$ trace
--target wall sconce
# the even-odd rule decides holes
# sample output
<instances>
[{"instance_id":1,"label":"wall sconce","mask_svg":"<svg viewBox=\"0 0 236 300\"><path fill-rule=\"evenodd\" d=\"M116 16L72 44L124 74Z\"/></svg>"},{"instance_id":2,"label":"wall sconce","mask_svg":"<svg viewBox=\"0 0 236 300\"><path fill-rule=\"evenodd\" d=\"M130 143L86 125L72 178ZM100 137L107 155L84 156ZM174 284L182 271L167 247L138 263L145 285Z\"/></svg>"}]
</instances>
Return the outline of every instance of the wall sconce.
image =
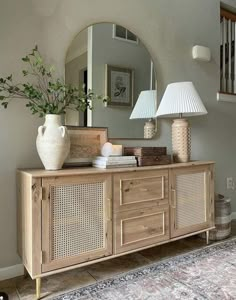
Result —
<instances>
[{"instance_id":1,"label":"wall sconce","mask_svg":"<svg viewBox=\"0 0 236 300\"><path fill-rule=\"evenodd\" d=\"M200 61L204 61L209 62L211 59L211 53L209 48L207 47L202 46L198 45L195 45L192 49L192 55L193 59Z\"/></svg>"},{"instance_id":2,"label":"wall sconce","mask_svg":"<svg viewBox=\"0 0 236 300\"><path fill-rule=\"evenodd\" d=\"M155 115L156 111L157 91L155 90L148 90L146 91L142 91L139 96L134 108L130 116L130 119L150 119L145 123L144 128L144 138L147 139L152 139L156 132L156 124L154 120Z\"/></svg>"}]
</instances>

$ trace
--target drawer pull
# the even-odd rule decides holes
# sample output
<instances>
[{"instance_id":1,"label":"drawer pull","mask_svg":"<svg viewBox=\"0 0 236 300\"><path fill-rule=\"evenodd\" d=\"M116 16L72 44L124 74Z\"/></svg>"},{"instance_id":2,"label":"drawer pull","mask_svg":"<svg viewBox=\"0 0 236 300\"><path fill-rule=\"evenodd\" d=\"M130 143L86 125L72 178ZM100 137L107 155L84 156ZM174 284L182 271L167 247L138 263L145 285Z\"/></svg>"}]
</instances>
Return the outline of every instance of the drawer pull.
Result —
<instances>
[{"instance_id":1,"label":"drawer pull","mask_svg":"<svg viewBox=\"0 0 236 300\"><path fill-rule=\"evenodd\" d=\"M149 190L146 188L140 188L140 190L139 188L140 192L147 192Z\"/></svg>"}]
</instances>

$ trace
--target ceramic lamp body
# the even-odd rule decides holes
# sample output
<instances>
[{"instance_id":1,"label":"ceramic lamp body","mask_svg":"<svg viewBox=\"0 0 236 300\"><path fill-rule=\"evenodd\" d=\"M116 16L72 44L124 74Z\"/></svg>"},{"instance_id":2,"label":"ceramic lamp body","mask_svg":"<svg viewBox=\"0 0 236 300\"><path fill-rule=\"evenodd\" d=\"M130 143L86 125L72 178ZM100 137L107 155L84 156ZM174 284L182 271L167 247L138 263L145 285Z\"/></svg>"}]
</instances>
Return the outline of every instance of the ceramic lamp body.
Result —
<instances>
[{"instance_id":1,"label":"ceramic lamp body","mask_svg":"<svg viewBox=\"0 0 236 300\"><path fill-rule=\"evenodd\" d=\"M144 138L147 139L152 139L154 137L156 130L155 128L155 124L153 120L152 119L150 120L149 121L145 123L144 128Z\"/></svg>"},{"instance_id":2,"label":"ceramic lamp body","mask_svg":"<svg viewBox=\"0 0 236 300\"><path fill-rule=\"evenodd\" d=\"M44 125L38 128L38 135L36 141L36 145L39 156L46 170L56 170L61 169L64 162L69 153L70 147L70 141L69 136L67 132L67 128L64 126L62 126L61 115L56 115L50 114L46 116Z\"/></svg>"},{"instance_id":3,"label":"ceramic lamp body","mask_svg":"<svg viewBox=\"0 0 236 300\"><path fill-rule=\"evenodd\" d=\"M183 119L179 118L181 119L175 119L173 120L172 129L172 146L173 158L174 162L187 162L190 160L191 150L191 137L190 128L187 119Z\"/></svg>"}]
</instances>

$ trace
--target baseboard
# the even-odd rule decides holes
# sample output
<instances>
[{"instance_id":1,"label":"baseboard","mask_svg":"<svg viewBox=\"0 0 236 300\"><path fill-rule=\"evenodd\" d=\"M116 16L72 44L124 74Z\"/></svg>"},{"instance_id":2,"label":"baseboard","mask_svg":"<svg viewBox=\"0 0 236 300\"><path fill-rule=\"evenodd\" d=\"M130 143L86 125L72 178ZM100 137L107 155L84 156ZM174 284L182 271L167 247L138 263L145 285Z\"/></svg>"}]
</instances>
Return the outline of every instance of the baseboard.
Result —
<instances>
[{"instance_id":1,"label":"baseboard","mask_svg":"<svg viewBox=\"0 0 236 300\"><path fill-rule=\"evenodd\" d=\"M231 220L236 219L236 212L232 212L231 215L231 219L233 219Z\"/></svg>"},{"instance_id":2,"label":"baseboard","mask_svg":"<svg viewBox=\"0 0 236 300\"><path fill-rule=\"evenodd\" d=\"M16 264L18 265L9 266L11 267L0 268L0 281L12 278L23 275L24 273L24 268L22 264Z\"/></svg>"}]
</instances>

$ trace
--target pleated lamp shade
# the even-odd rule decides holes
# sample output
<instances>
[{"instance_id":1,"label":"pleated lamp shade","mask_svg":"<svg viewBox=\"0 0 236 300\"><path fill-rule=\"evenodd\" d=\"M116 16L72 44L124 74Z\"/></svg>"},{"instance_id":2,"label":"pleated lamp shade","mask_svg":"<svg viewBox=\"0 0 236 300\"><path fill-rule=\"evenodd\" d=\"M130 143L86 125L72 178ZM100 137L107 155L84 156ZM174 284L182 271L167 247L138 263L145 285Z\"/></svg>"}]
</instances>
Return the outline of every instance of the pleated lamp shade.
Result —
<instances>
[{"instance_id":1,"label":"pleated lamp shade","mask_svg":"<svg viewBox=\"0 0 236 300\"><path fill-rule=\"evenodd\" d=\"M155 123L154 122L153 118L155 117L156 111L156 107L157 91L155 90L145 90L147 91L142 91L139 96L134 108L130 116L130 119L148 119L144 126L144 138L149 139L150 139L155 135L156 131Z\"/></svg>"},{"instance_id":2,"label":"pleated lamp shade","mask_svg":"<svg viewBox=\"0 0 236 300\"><path fill-rule=\"evenodd\" d=\"M155 116L171 117L175 118L172 125L172 148L173 158L174 162L182 162L184 163L190 161L191 149L191 133L189 125L187 120L181 117L182 115L187 117L207 114L207 111L198 94L192 82L176 82L168 85L162 98L161 102Z\"/></svg>"},{"instance_id":3,"label":"pleated lamp shade","mask_svg":"<svg viewBox=\"0 0 236 300\"><path fill-rule=\"evenodd\" d=\"M172 83L168 85L162 98L161 102L155 116L173 117L178 116L182 114L187 117L190 116L194 116L207 114L207 111L203 103L192 82L179 82L175 83Z\"/></svg>"},{"instance_id":4,"label":"pleated lamp shade","mask_svg":"<svg viewBox=\"0 0 236 300\"><path fill-rule=\"evenodd\" d=\"M157 91L155 90L145 90L147 91L142 91L139 96L134 108L130 116L130 119L147 119L154 118L156 113L156 105Z\"/></svg>"}]
</instances>

